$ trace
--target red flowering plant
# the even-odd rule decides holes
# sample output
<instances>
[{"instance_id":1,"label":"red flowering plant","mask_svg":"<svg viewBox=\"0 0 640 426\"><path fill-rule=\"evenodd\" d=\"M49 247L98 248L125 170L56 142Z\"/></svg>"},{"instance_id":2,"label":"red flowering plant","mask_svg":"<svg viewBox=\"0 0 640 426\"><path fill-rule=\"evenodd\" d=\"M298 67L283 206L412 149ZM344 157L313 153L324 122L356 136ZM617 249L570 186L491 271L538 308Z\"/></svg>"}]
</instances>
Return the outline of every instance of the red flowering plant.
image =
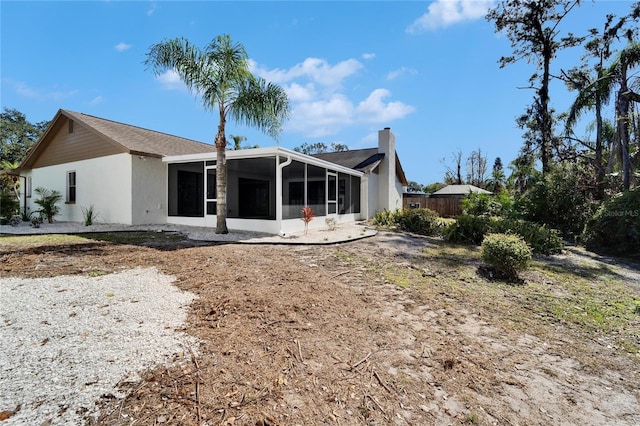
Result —
<instances>
[{"instance_id":1,"label":"red flowering plant","mask_svg":"<svg viewBox=\"0 0 640 426\"><path fill-rule=\"evenodd\" d=\"M302 216L301 219L305 224L305 235L307 234L308 230L308 225L310 221L312 221L315 216L311 208L307 206L308 207L304 207L301 211Z\"/></svg>"}]
</instances>

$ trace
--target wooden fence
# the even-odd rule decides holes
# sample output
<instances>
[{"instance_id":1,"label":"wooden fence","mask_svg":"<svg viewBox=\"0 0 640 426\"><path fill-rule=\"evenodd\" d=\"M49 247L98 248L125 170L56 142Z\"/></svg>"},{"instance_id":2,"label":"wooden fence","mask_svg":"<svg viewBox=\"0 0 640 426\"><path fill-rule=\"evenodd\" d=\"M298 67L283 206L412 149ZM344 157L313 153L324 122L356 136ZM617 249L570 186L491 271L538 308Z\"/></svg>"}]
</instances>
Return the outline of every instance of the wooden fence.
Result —
<instances>
[{"instance_id":1,"label":"wooden fence","mask_svg":"<svg viewBox=\"0 0 640 426\"><path fill-rule=\"evenodd\" d=\"M405 197L403 200L403 206L405 209L410 208L427 208L435 211L442 217L454 217L462 213L461 203L462 199L458 198L436 198L414 197Z\"/></svg>"}]
</instances>

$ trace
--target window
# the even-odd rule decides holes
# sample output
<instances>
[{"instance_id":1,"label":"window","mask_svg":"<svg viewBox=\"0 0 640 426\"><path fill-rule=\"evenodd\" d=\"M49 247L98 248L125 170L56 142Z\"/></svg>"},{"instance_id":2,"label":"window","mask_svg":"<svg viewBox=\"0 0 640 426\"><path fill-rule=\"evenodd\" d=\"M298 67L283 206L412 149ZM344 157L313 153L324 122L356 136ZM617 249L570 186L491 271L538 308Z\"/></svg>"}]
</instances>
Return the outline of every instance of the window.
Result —
<instances>
[{"instance_id":1,"label":"window","mask_svg":"<svg viewBox=\"0 0 640 426\"><path fill-rule=\"evenodd\" d=\"M27 198L31 198L32 196L32 178L33 177L30 176L26 177L25 194L25 195Z\"/></svg>"},{"instance_id":2,"label":"window","mask_svg":"<svg viewBox=\"0 0 640 426\"><path fill-rule=\"evenodd\" d=\"M74 124L73 120L69 120L68 123L68 134L73 133L74 129Z\"/></svg>"},{"instance_id":3,"label":"window","mask_svg":"<svg viewBox=\"0 0 640 426\"><path fill-rule=\"evenodd\" d=\"M76 201L76 172L74 171L69 171L71 172L67 172L67 193L66 202L69 203L75 203Z\"/></svg>"},{"instance_id":4,"label":"window","mask_svg":"<svg viewBox=\"0 0 640 426\"><path fill-rule=\"evenodd\" d=\"M217 215L217 206L216 169L206 169L206 215ZM206 163L210 163L208 160Z\"/></svg>"},{"instance_id":5,"label":"window","mask_svg":"<svg viewBox=\"0 0 640 426\"><path fill-rule=\"evenodd\" d=\"M168 215L173 216L196 217L204 217L205 208L204 207L205 201L204 197L205 193L205 175L204 162L193 162L189 163L168 164Z\"/></svg>"}]
</instances>

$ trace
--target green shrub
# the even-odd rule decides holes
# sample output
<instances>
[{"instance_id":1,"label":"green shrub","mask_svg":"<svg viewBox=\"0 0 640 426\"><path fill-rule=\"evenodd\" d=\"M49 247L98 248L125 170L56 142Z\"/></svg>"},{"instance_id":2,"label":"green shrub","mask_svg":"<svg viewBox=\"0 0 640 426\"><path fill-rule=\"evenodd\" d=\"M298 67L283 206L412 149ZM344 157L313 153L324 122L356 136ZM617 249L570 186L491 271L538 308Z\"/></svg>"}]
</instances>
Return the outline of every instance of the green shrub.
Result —
<instances>
[{"instance_id":1,"label":"green shrub","mask_svg":"<svg viewBox=\"0 0 640 426\"><path fill-rule=\"evenodd\" d=\"M409 209L390 211L385 209L383 212L376 212L373 220L376 225L382 227L396 227L400 230L424 235L436 235L440 233L444 227L442 218L439 217L437 213L429 209L422 208L420 209Z\"/></svg>"},{"instance_id":2,"label":"green shrub","mask_svg":"<svg viewBox=\"0 0 640 426\"><path fill-rule=\"evenodd\" d=\"M587 221L593 214L598 205L597 202L593 201L587 191L581 177L581 170L565 165L555 165L550 172L533 180L529 188L516 203L521 211L523 219L540 224L545 224L549 227L559 230L562 235L567 237L581 234Z\"/></svg>"},{"instance_id":3,"label":"green shrub","mask_svg":"<svg viewBox=\"0 0 640 426\"><path fill-rule=\"evenodd\" d=\"M24 205L23 209L20 212L21 220L25 222L29 222L34 214L36 214L36 212L31 210L31 209L28 205Z\"/></svg>"},{"instance_id":4,"label":"green shrub","mask_svg":"<svg viewBox=\"0 0 640 426\"><path fill-rule=\"evenodd\" d=\"M84 224L85 226L89 226L93 224L93 223L97 218L97 213L95 210L93 205L90 205L88 208L82 207L81 208L83 215L84 220Z\"/></svg>"},{"instance_id":5,"label":"green shrub","mask_svg":"<svg viewBox=\"0 0 640 426\"><path fill-rule=\"evenodd\" d=\"M603 204L588 222L583 233L583 241L586 247L591 250L600 250L612 254L629 256L640 259L640 190L627 191Z\"/></svg>"},{"instance_id":6,"label":"green shrub","mask_svg":"<svg viewBox=\"0 0 640 426\"><path fill-rule=\"evenodd\" d=\"M482 248L481 257L483 261L499 274L507 278L517 278L519 271L525 269L532 256L532 250L521 237L510 234L496 234L492 233L487 235L482 242L481 247Z\"/></svg>"},{"instance_id":7,"label":"green shrub","mask_svg":"<svg viewBox=\"0 0 640 426\"><path fill-rule=\"evenodd\" d=\"M526 243L530 246L535 253L547 255L560 253L562 251L564 244L557 230L548 228L546 225L540 225L536 223L520 219L501 219L493 222L491 232L498 233L516 234L523 238Z\"/></svg>"},{"instance_id":8,"label":"green shrub","mask_svg":"<svg viewBox=\"0 0 640 426\"><path fill-rule=\"evenodd\" d=\"M423 208L417 209L407 209L396 212L394 219L395 223L401 231L411 232L423 235L437 235L440 229L439 223L439 217L437 213L429 209Z\"/></svg>"},{"instance_id":9,"label":"green shrub","mask_svg":"<svg viewBox=\"0 0 640 426\"><path fill-rule=\"evenodd\" d=\"M464 213L477 216L494 216L507 217L512 215L514 202L512 198L507 193L493 194L470 193L462 202L462 208Z\"/></svg>"},{"instance_id":10,"label":"green shrub","mask_svg":"<svg viewBox=\"0 0 640 426\"><path fill-rule=\"evenodd\" d=\"M446 227L443 233L444 237L447 241L458 243L475 244L479 246L487 234L492 233L514 234L522 237L527 244L537 253L546 255L560 253L563 247L563 242L556 230L547 228L545 225L540 225L526 220L495 217L464 215L457 216L456 222Z\"/></svg>"},{"instance_id":11,"label":"green shrub","mask_svg":"<svg viewBox=\"0 0 640 426\"><path fill-rule=\"evenodd\" d=\"M395 220L395 215L400 210L396 210L395 213L386 209L382 211L376 211L373 220L374 224L378 226L385 227L390 227L396 225Z\"/></svg>"},{"instance_id":12,"label":"green shrub","mask_svg":"<svg viewBox=\"0 0 640 426\"><path fill-rule=\"evenodd\" d=\"M482 241L484 237L490 230L490 223L492 219L486 216L477 216L466 214L462 214L456 218L456 221L445 228L443 232L443 235L446 240L451 242L458 243L474 244L479 245Z\"/></svg>"},{"instance_id":13,"label":"green shrub","mask_svg":"<svg viewBox=\"0 0 640 426\"><path fill-rule=\"evenodd\" d=\"M41 207L38 213L47 218L48 223L52 223L55 216L59 213L60 209L56 204L63 198L60 192L55 190L51 190L41 187L39 187L34 190L36 194L38 194L40 198L33 201Z\"/></svg>"},{"instance_id":14,"label":"green shrub","mask_svg":"<svg viewBox=\"0 0 640 426\"><path fill-rule=\"evenodd\" d=\"M18 212L19 206L19 202L14 191L3 183L0 187L0 215L8 220Z\"/></svg>"}]
</instances>

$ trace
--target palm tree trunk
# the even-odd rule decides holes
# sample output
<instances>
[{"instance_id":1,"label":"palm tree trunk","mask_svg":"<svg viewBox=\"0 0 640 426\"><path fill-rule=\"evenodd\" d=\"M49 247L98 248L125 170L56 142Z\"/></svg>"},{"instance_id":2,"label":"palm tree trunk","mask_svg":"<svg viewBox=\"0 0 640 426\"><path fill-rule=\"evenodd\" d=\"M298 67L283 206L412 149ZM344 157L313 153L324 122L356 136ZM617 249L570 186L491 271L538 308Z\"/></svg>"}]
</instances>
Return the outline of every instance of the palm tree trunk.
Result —
<instances>
[{"instance_id":1,"label":"palm tree trunk","mask_svg":"<svg viewBox=\"0 0 640 426\"><path fill-rule=\"evenodd\" d=\"M215 139L216 153L216 196L217 200L216 209L217 218L216 225L216 234L227 234L228 230L226 222L227 212L227 184L226 161L226 147L225 124L225 117L221 112L220 117L220 123L218 127L218 132Z\"/></svg>"},{"instance_id":2,"label":"palm tree trunk","mask_svg":"<svg viewBox=\"0 0 640 426\"><path fill-rule=\"evenodd\" d=\"M630 188L630 167L629 144L628 118L629 110L629 103L625 94L627 90L623 83L618 94L618 98L616 104L617 114L617 134L620 144L622 160L623 178L623 189L627 192Z\"/></svg>"},{"instance_id":3,"label":"palm tree trunk","mask_svg":"<svg viewBox=\"0 0 640 426\"><path fill-rule=\"evenodd\" d=\"M602 133L603 131L603 122L601 108L602 110L602 102L600 94L596 92L596 100L595 104L596 114L596 137L595 158L596 184L595 195L598 200L602 200L604 197L604 184L605 172L603 162L603 145L602 141L603 137Z\"/></svg>"}]
</instances>

